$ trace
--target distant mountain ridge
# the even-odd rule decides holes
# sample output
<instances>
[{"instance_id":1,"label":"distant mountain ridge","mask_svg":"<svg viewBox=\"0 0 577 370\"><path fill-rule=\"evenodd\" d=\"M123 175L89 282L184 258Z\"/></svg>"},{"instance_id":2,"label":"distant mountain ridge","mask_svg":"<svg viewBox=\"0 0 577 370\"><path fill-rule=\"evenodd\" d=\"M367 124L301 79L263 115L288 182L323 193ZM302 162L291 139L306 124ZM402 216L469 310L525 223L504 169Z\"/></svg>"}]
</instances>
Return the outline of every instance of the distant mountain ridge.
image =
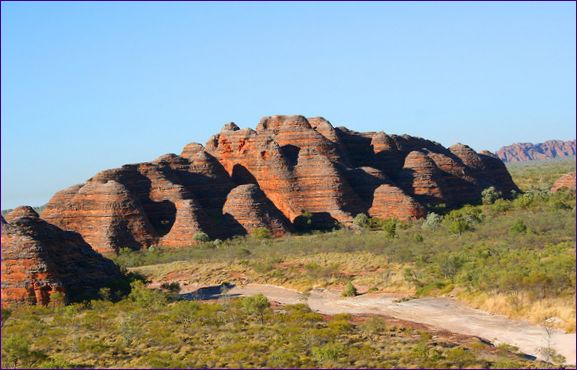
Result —
<instances>
[{"instance_id":1,"label":"distant mountain ridge","mask_svg":"<svg viewBox=\"0 0 577 370\"><path fill-rule=\"evenodd\" d=\"M557 140L550 140L543 143L532 144L534 143L517 143L500 148L496 153L496 154L502 161L506 163L549 159L571 157L576 155L576 140L567 141Z\"/></svg>"}]
</instances>

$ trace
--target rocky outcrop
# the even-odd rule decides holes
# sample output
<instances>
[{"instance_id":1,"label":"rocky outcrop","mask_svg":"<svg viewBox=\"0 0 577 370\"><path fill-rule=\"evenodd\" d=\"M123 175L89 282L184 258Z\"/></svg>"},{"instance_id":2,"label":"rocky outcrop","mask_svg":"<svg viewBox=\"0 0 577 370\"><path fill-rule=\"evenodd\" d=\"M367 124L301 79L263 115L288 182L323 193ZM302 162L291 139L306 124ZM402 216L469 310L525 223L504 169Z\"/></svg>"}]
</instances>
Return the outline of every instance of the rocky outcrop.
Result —
<instances>
[{"instance_id":1,"label":"rocky outcrop","mask_svg":"<svg viewBox=\"0 0 577 370\"><path fill-rule=\"evenodd\" d=\"M496 152L496 155L504 162L508 163L535 160L540 160L557 158L574 157L576 153L576 140L569 141L551 140L543 143L534 144L530 143L518 143L503 147Z\"/></svg>"},{"instance_id":2,"label":"rocky outcrop","mask_svg":"<svg viewBox=\"0 0 577 370\"><path fill-rule=\"evenodd\" d=\"M562 190L566 190L575 191L576 187L576 174L577 173L573 172L572 173L568 173L563 175L559 178L556 180L551 189L551 192L556 192Z\"/></svg>"},{"instance_id":3,"label":"rocky outcrop","mask_svg":"<svg viewBox=\"0 0 577 370\"><path fill-rule=\"evenodd\" d=\"M268 228L274 235L282 235L296 225L329 229L338 225L350 225L356 214L363 213L382 218L409 219L423 217L428 208L443 204L450 207L479 202L483 188L493 186L507 196L518 189L501 161L488 153L478 153L466 145L458 144L448 149L433 141L406 135L399 136L378 132L359 133L342 127L335 127L323 117L308 118L297 116L265 116L254 130L227 123L218 134L211 137L205 146L197 143L186 144L180 155L167 154L151 162L133 164L102 172L85 182L55 194L43 212L42 217L61 228L78 232L98 251L109 253L125 248L137 249L154 245L181 247L193 244L195 234L202 231L215 239L248 233L260 227Z\"/></svg>"},{"instance_id":4,"label":"rocky outcrop","mask_svg":"<svg viewBox=\"0 0 577 370\"><path fill-rule=\"evenodd\" d=\"M373 204L368 212L370 216L382 219L394 218L400 220L420 219L426 215L426 209L413 198L407 195L399 188L389 184L382 184L374 192Z\"/></svg>"},{"instance_id":5,"label":"rocky outcrop","mask_svg":"<svg viewBox=\"0 0 577 370\"><path fill-rule=\"evenodd\" d=\"M246 233L250 234L257 229L262 228L269 229L274 236L280 236L285 234L291 230L291 225L289 221L274 205L265 195L256 184L246 184L235 187L229 194L223 208L223 213L225 218L231 216L229 227L238 227L233 233L241 235Z\"/></svg>"},{"instance_id":6,"label":"rocky outcrop","mask_svg":"<svg viewBox=\"0 0 577 370\"><path fill-rule=\"evenodd\" d=\"M19 207L2 219L2 262L1 266L2 278L2 307L20 303L48 305L53 294L59 291L68 302L95 296L100 288L110 286L118 282L122 277L117 266L93 250L77 233L63 230L42 220L30 207Z\"/></svg>"}]
</instances>

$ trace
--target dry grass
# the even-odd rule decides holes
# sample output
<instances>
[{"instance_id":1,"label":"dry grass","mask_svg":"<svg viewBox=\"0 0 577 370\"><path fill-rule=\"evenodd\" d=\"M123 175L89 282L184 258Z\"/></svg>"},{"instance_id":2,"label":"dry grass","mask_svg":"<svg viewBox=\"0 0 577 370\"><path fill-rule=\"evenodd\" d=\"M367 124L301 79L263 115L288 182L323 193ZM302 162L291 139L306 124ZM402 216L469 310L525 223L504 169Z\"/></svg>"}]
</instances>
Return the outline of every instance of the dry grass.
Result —
<instances>
[{"instance_id":1,"label":"dry grass","mask_svg":"<svg viewBox=\"0 0 577 370\"><path fill-rule=\"evenodd\" d=\"M501 294L497 293L491 294L478 292L474 294L462 292L457 295L459 299L476 308L489 312L503 315L510 318L526 320L536 324L543 325L546 320L552 319L552 326L563 330L566 332L575 332L576 312L575 299L570 297L558 298L548 298L537 300L533 300L526 294Z\"/></svg>"},{"instance_id":2,"label":"dry grass","mask_svg":"<svg viewBox=\"0 0 577 370\"><path fill-rule=\"evenodd\" d=\"M415 290L413 286L406 282L403 276L403 265L396 263L390 263L385 256L364 252L353 252L349 253L335 252L328 252L279 260L252 262L242 260L228 263L216 262L181 261L130 268L130 271L140 273L152 281L161 282L180 280L195 284L207 285L228 282L240 284L255 283L275 284L305 292L316 287L331 287L340 286L350 279L362 291L373 291L408 294L413 294Z\"/></svg>"}]
</instances>

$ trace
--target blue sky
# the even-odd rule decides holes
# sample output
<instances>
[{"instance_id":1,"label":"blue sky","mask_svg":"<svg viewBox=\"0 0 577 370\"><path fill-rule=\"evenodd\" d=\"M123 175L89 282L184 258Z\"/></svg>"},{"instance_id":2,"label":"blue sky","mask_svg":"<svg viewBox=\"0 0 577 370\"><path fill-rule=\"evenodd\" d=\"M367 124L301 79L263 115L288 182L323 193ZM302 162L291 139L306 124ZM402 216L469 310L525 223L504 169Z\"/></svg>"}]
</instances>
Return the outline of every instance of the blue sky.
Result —
<instances>
[{"instance_id":1,"label":"blue sky","mask_svg":"<svg viewBox=\"0 0 577 370\"><path fill-rule=\"evenodd\" d=\"M574 139L576 115L575 3L198 3L1 3L2 58L2 137L1 142L2 208L45 204L55 191L86 180L98 171L128 163L152 160L163 153L179 152L187 142L204 142L230 120L242 127L255 127L260 117L273 114L319 115L357 131L374 130L427 137L448 145L461 141L478 150L493 150L513 142L539 142L549 139Z\"/></svg>"}]
</instances>

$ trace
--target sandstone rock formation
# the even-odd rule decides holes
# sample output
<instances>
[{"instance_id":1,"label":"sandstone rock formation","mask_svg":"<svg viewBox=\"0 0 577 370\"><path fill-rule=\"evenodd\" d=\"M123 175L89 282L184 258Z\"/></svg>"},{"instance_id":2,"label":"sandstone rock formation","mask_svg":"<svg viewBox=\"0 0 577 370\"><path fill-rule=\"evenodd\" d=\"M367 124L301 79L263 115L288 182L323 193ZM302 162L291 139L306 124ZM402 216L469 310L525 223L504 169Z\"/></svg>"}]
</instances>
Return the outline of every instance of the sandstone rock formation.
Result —
<instances>
[{"instance_id":1,"label":"sandstone rock formation","mask_svg":"<svg viewBox=\"0 0 577 370\"><path fill-rule=\"evenodd\" d=\"M370 216L382 219L395 218L401 220L416 219L424 217L426 214L426 209L413 198L407 195L400 189L392 185L386 184L382 184L374 191L373 205L368 211Z\"/></svg>"},{"instance_id":2,"label":"sandstone rock formation","mask_svg":"<svg viewBox=\"0 0 577 370\"><path fill-rule=\"evenodd\" d=\"M417 137L392 135L381 132L360 133L333 125L322 117L306 118L302 116L271 116L262 118L255 130L248 128L242 129L232 122L225 125L220 133L210 138L205 146L195 143L187 144L179 155L169 154L152 161L101 172L86 182L55 194L43 212L42 217L63 229L77 231L98 251L109 253L126 247L135 249L156 245L179 247L191 245L197 232L203 231L213 238L224 238L253 231L257 228L266 227L275 235L281 235L306 218L317 228L331 228L338 224L348 226L356 214L365 213L375 217L407 219L425 217L428 208L443 204L450 207L479 202L483 188L493 186L506 195L518 190L502 162L488 153L478 153L461 143L447 149L438 143Z\"/></svg>"},{"instance_id":3,"label":"sandstone rock formation","mask_svg":"<svg viewBox=\"0 0 577 370\"><path fill-rule=\"evenodd\" d=\"M569 157L574 157L576 153L576 140L569 141L551 140L543 143L534 144L530 143L518 143L503 147L496 152L496 154L502 161L507 163L534 160L538 160Z\"/></svg>"},{"instance_id":4,"label":"sandstone rock formation","mask_svg":"<svg viewBox=\"0 0 577 370\"><path fill-rule=\"evenodd\" d=\"M235 187L229 194L223 208L223 213L225 217L232 216L231 223L227 226L234 228L236 225L241 226L232 231L235 234L241 234L250 233L259 228L264 228L269 229L274 236L281 236L291 230L290 222L285 217L264 194L256 184L246 184Z\"/></svg>"},{"instance_id":5,"label":"sandstone rock formation","mask_svg":"<svg viewBox=\"0 0 577 370\"><path fill-rule=\"evenodd\" d=\"M558 179L556 180L551 189L551 192L556 192L563 189L575 191L576 187L576 174L577 173L573 172L572 173L568 173L563 175Z\"/></svg>"},{"instance_id":6,"label":"sandstone rock formation","mask_svg":"<svg viewBox=\"0 0 577 370\"><path fill-rule=\"evenodd\" d=\"M18 207L2 219L2 262L1 266L2 278L2 307L18 303L41 304L48 304L53 293L61 292L67 300L72 301L95 295L100 288L113 284L122 277L117 266L93 250L77 233L63 230L40 219L31 207Z\"/></svg>"}]
</instances>

